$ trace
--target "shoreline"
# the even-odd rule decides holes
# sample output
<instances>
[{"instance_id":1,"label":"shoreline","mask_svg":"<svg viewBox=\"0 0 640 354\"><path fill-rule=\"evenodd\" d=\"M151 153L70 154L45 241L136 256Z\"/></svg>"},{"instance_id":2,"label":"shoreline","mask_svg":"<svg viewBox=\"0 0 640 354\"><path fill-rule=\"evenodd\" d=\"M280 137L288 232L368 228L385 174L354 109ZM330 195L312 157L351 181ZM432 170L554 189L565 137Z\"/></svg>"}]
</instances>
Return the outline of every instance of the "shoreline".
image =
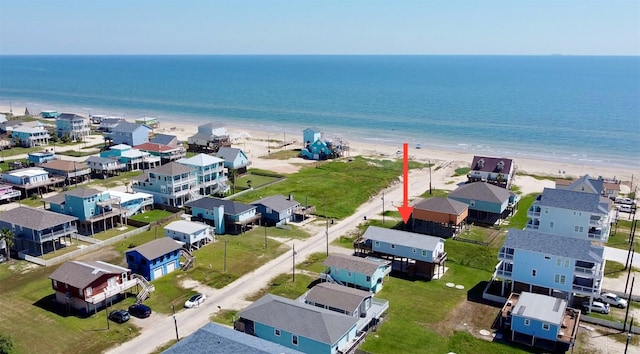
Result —
<instances>
[{"instance_id":1,"label":"shoreline","mask_svg":"<svg viewBox=\"0 0 640 354\"><path fill-rule=\"evenodd\" d=\"M534 154L528 156L521 152L503 153L499 152L493 153L491 148L481 145L454 143L447 145L436 142L424 143L413 141L406 141L409 146L409 158L422 162L449 162L461 167L469 167L474 155L509 158L515 161L517 172L528 174L561 178L576 178L588 173L593 178L603 177L614 178L629 183L632 179L637 180L640 176L640 164L637 168L629 161L624 165L593 158L582 160L577 155L557 155L542 156ZM183 120L158 117L160 123L155 132L176 135L182 142L197 132L197 125L208 122L220 122L225 126L229 135L238 139L233 145L242 149L244 144L250 158L266 155L268 147L267 141L297 140L296 144L286 147L290 149L298 149L302 147L302 129L296 131L291 127L243 122L233 122L228 125L223 117L204 120L200 123L196 123L187 118ZM382 138L360 138L352 132L339 134L328 130L324 138L329 139L339 136L350 144L350 156L362 155L383 158L398 158L397 152L402 150L402 139L393 140ZM25 112L25 105L12 105L13 112L20 114ZM87 117L86 112L77 109L68 111ZM0 112L9 112L9 106L0 105ZM272 164L278 164L273 160L265 160ZM416 148L417 143L421 143L421 149ZM41 110L30 112L36 115ZM619 155L620 161L624 161L624 157ZM272 152L280 150L272 147ZM131 122L135 118L127 117ZM245 140L239 140L245 135Z\"/></svg>"}]
</instances>

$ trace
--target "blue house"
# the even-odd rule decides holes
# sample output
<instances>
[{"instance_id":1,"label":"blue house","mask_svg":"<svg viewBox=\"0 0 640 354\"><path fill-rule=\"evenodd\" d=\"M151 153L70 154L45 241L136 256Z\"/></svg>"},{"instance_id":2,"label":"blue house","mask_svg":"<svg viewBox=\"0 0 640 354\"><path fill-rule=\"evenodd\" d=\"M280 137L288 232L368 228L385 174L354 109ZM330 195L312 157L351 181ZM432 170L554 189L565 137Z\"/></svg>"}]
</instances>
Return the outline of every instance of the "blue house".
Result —
<instances>
[{"instance_id":1,"label":"blue house","mask_svg":"<svg viewBox=\"0 0 640 354\"><path fill-rule=\"evenodd\" d=\"M123 214L127 218L131 216L145 211L152 208L154 203L153 200L153 195L146 193L139 192L135 193L122 192L114 190L110 190L109 193L113 198L119 199L119 205L122 210Z\"/></svg>"},{"instance_id":2,"label":"blue house","mask_svg":"<svg viewBox=\"0 0 640 354\"><path fill-rule=\"evenodd\" d=\"M197 187L200 195L209 195L228 192L229 186L224 182L228 179L224 172L224 161L217 157L201 153L189 158L181 158L176 162L189 167L195 171Z\"/></svg>"},{"instance_id":3,"label":"blue house","mask_svg":"<svg viewBox=\"0 0 640 354\"><path fill-rule=\"evenodd\" d=\"M469 205L468 222L477 222L487 224L494 224L499 222L508 216L515 210L519 197L513 193L505 189L492 184L481 182L476 182L472 183L468 183L459 187L448 195L449 198L465 203Z\"/></svg>"},{"instance_id":4,"label":"blue house","mask_svg":"<svg viewBox=\"0 0 640 354\"><path fill-rule=\"evenodd\" d=\"M196 250L214 240L214 236L211 231L212 231L210 226L206 224L184 220L177 220L165 226L165 236L173 239L183 244L185 248L192 250Z\"/></svg>"},{"instance_id":5,"label":"blue house","mask_svg":"<svg viewBox=\"0 0 640 354\"><path fill-rule=\"evenodd\" d=\"M132 147L126 144L118 144L110 147L109 150L100 152L100 157L113 159L125 165L126 170L130 171L142 169L150 169L161 165L161 157L152 155L149 153Z\"/></svg>"},{"instance_id":6,"label":"blue house","mask_svg":"<svg viewBox=\"0 0 640 354\"><path fill-rule=\"evenodd\" d=\"M500 316L501 327L510 332L510 337L512 341L553 351L567 351L574 343L578 332L580 317L580 311L567 306L566 300L550 296L527 292L512 293L502 309Z\"/></svg>"},{"instance_id":7,"label":"blue house","mask_svg":"<svg viewBox=\"0 0 640 354\"><path fill-rule=\"evenodd\" d=\"M67 244L73 244L72 235L76 233L77 229L75 225L76 217L69 216L41 209L24 206L0 212L0 229L5 228L13 231L15 236L14 243L14 249L37 255L41 255L53 251L53 252Z\"/></svg>"},{"instance_id":8,"label":"blue house","mask_svg":"<svg viewBox=\"0 0 640 354\"><path fill-rule=\"evenodd\" d=\"M369 226L361 238L354 243L357 254L366 255L387 259L391 261L393 269L403 272L407 272L411 275L415 275L424 276L428 278L439 278L444 272L447 255L444 249L444 239L433 236L373 226Z\"/></svg>"},{"instance_id":9,"label":"blue house","mask_svg":"<svg viewBox=\"0 0 640 354\"><path fill-rule=\"evenodd\" d=\"M303 130L303 143L305 147L311 146L312 144L318 140L322 140L322 133L320 129L315 127L310 127Z\"/></svg>"},{"instance_id":10,"label":"blue house","mask_svg":"<svg viewBox=\"0 0 640 354\"><path fill-rule=\"evenodd\" d=\"M165 354L192 354L225 353L260 354L271 354L275 353L284 354L304 354L302 352L273 343L263 339L240 332L228 327L213 322L209 322L192 334L176 343L162 353Z\"/></svg>"},{"instance_id":11,"label":"blue house","mask_svg":"<svg viewBox=\"0 0 640 354\"><path fill-rule=\"evenodd\" d=\"M151 241L139 246L126 251L126 258L128 266L133 272L141 275L150 281L157 279L180 268L180 250L182 247L180 243L173 240L174 239L164 237Z\"/></svg>"},{"instance_id":12,"label":"blue house","mask_svg":"<svg viewBox=\"0 0 640 354\"><path fill-rule=\"evenodd\" d=\"M123 121L117 124L110 133L105 133L105 138L111 140L113 144L125 144L131 146L139 145L149 141L149 134L152 130L150 127L140 124Z\"/></svg>"},{"instance_id":13,"label":"blue house","mask_svg":"<svg viewBox=\"0 0 640 354\"><path fill-rule=\"evenodd\" d=\"M28 161L35 164L39 164L52 160L56 158L55 153L52 148L50 152L49 150L37 152L32 152L28 153L28 158L27 156Z\"/></svg>"},{"instance_id":14,"label":"blue house","mask_svg":"<svg viewBox=\"0 0 640 354\"><path fill-rule=\"evenodd\" d=\"M323 265L328 268L321 274L321 278L333 283L341 285L355 287L355 288L376 293L382 289L384 277L391 272L390 262L382 259L364 258L354 256L339 254L331 254L324 260Z\"/></svg>"},{"instance_id":15,"label":"blue house","mask_svg":"<svg viewBox=\"0 0 640 354\"><path fill-rule=\"evenodd\" d=\"M254 205L241 203L234 201L209 197L205 197L194 201L191 201L185 204L188 213L192 214L192 220L201 220L210 224L213 226L217 235L228 233L238 234L257 222L261 219L261 214L257 212L257 207Z\"/></svg>"},{"instance_id":16,"label":"blue house","mask_svg":"<svg viewBox=\"0 0 640 354\"><path fill-rule=\"evenodd\" d=\"M30 126L25 124L14 127L11 132L11 136L15 143L20 146L25 147L32 147L39 146L48 145L49 143L50 136L48 132L44 127L39 125L35 126Z\"/></svg>"},{"instance_id":17,"label":"blue house","mask_svg":"<svg viewBox=\"0 0 640 354\"><path fill-rule=\"evenodd\" d=\"M250 162L247 156L241 149L222 146L215 155L216 156L224 160L224 167L231 171L235 171L239 174L243 174L246 173Z\"/></svg>"},{"instance_id":18,"label":"blue house","mask_svg":"<svg viewBox=\"0 0 640 354\"><path fill-rule=\"evenodd\" d=\"M46 182L49 180L49 173L45 170L41 168L37 167L29 167L31 168L26 168L14 170L2 173L2 181L16 185L25 185L38 184Z\"/></svg>"},{"instance_id":19,"label":"blue house","mask_svg":"<svg viewBox=\"0 0 640 354\"><path fill-rule=\"evenodd\" d=\"M197 190L195 169L175 162L170 162L166 164L149 170L132 180L132 188L134 192L141 192L153 195L155 203L160 204L179 207L183 206L187 201L201 197Z\"/></svg>"},{"instance_id":20,"label":"blue house","mask_svg":"<svg viewBox=\"0 0 640 354\"><path fill-rule=\"evenodd\" d=\"M271 294L267 294L243 310L238 313L239 320L234 323L235 329L275 343L307 353L321 353L334 354L350 352L356 345L364 339L365 333L357 331L357 322L356 318Z\"/></svg>"},{"instance_id":21,"label":"blue house","mask_svg":"<svg viewBox=\"0 0 640 354\"><path fill-rule=\"evenodd\" d=\"M56 118L56 128L58 136L67 136L73 140L83 140L88 137L90 133L89 120L85 117L75 114L67 113L63 113Z\"/></svg>"},{"instance_id":22,"label":"blue house","mask_svg":"<svg viewBox=\"0 0 640 354\"><path fill-rule=\"evenodd\" d=\"M112 197L108 191L104 192L90 188L75 188L45 199L44 201L49 203L51 211L77 217L78 232L89 235L116 227L119 221L123 220L123 211L120 206L120 199Z\"/></svg>"},{"instance_id":23,"label":"blue house","mask_svg":"<svg viewBox=\"0 0 640 354\"><path fill-rule=\"evenodd\" d=\"M275 195L273 196L267 197L251 203L257 207L257 211L261 214L264 222L271 225L282 225L295 220L296 212L300 207L300 203L294 200L290 194L288 198L281 195Z\"/></svg>"},{"instance_id":24,"label":"blue house","mask_svg":"<svg viewBox=\"0 0 640 354\"><path fill-rule=\"evenodd\" d=\"M562 298L572 301L575 295L596 298L601 292L604 269L604 247L594 244L589 240L542 233L538 231L513 229L509 229L506 238L498 255L499 262L492 278L502 280L501 296L505 296L505 289L509 287L509 293L524 291L532 292L534 288L551 296Z\"/></svg>"}]
</instances>

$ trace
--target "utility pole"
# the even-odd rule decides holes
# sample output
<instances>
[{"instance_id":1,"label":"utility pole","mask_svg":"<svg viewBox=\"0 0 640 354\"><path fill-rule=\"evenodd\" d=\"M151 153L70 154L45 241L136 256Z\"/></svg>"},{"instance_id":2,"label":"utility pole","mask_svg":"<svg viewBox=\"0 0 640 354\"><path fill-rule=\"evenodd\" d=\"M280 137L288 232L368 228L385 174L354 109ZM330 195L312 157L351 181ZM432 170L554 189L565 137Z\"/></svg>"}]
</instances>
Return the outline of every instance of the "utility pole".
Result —
<instances>
[{"instance_id":1,"label":"utility pole","mask_svg":"<svg viewBox=\"0 0 640 354\"><path fill-rule=\"evenodd\" d=\"M384 226L385 220L385 199L384 190L382 193L382 199L381 197L382 203L382 223Z\"/></svg>"},{"instance_id":2,"label":"utility pole","mask_svg":"<svg viewBox=\"0 0 640 354\"><path fill-rule=\"evenodd\" d=\"M224 253L223 268L223 272L226 273L227 265L227 246L228 240L225 240L224 243Z\"/></svg>"},{"instance_id":3,"label":"utility pole","mask_svg":"<svg viewBox=\"0 0 640 354\"><path fill-rule=\"evenodd\" d=\"M635 247L632 247L631 259L629 265L628 270L628 274L626 282L625 289L624 293L626 294L627 292L629 281L631 274L633 259L635 251Z\"/></svg>"},{"instance_id":4,"label":"utility pole","mask_svg":"<svg viewBox=\"0 0 640 354\"><path fill-rule=\"evenodd\" d=\"M323 197L323 206L324 212L323 212L325 217L326 223L325 237L326 239L326 254L328 257L329 253L329 248L328 229L328 219L326 211L326 197Z\"/></svg>"},{"instance_id":5,"label":"utility pole","mask_svg":"<svg viewBox=\"0 0 640 354\"><path fill-rule=\"evenodd\" d=\"M295 248L295 244L293 244L292 262L292 267L293 279L294 284L295 282L295 257L296 253Z\"/></svg>"},{"instance_id":6,"label":"utility pole","mask_svg":"<svg viewBox=\"0 0 640 354\"><path fill-rule=\"evenodd\" d=\"M627 318L628 320L629 309L631 306L631 301L633 286L634 286L635 276L634 276L632 280L631 287L631 289L630 289L627 301L627 307L624 321L623 326L623 333L626 328ZM633 316L630 325L629 332L631 332L631 328L633 325Z\"/></svg>"},{"instance_id":7,"label":"utility pole","mask_svg":"<svg viewBox=\"0 0 640 354\"><path fill-rule=\"evenodd\" d=\"M265 222L264 229L264 248L267 249L267 227Z\"/></svg>"},{"instance_id":8,"label":"utility pole","mask_svg":"<svg viewBox=\"0 0 640 354\"><path fill-rule=\"evenodd\" d=\"M431 172L431 168L432 166L430 160L428 160L429 170L429 193L431 196L432 192L432 185Z\"/></svg>"},{"instance_id":9,"label":"utility pole","mask_svg":"<svg viewBox=\"0 0 640 354\"><path fill-rule=\"evenodd\" d=\"M173 304L172 303L172 307L174 323L176 335L176 340L178 341L180 340L178 332L177 319L175 311L175 308Z\"/></svg>"}]
</instances>

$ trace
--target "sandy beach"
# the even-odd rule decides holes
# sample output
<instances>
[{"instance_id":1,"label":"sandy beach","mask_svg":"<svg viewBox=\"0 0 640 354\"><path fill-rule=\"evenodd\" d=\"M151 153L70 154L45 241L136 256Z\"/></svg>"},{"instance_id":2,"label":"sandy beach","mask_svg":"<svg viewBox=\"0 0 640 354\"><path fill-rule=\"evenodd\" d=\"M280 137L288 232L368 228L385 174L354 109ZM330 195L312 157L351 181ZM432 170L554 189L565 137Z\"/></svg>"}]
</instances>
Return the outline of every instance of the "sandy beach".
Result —
<instances>
[{"instance_id":1,"label":"sandy beach","mask_svg":"<svg viewBox=\"0 0 640 354\"><path fill-rule=\"evenodd\" d=\"M288 160L268 159L262 159L269 151L274 152L284 149L300 149L302 145L302 131L297 133L290 131L277 133L273 131L230 125L224 125L233 142L233 146L243 149L252 161L252 167L266 169L284 173L291 173L297 171L303 164L315 162L296 158ZM583 164L560 162L539 159L519 158L508 156L491 156L509 158L514 160L518 173L544 176L576 178L588 174L593 177L602 176L608 178L615 178L621 181L621 193L629 193L631 182L635 187L640 178L640 171L631 167L617 166L611 167L591 164L587 161ZM473 152L448 151L424 146L419 149L409 144L409 159L421 162L431 162L437 165L446 165L454 168L461 167L469 167L474 155ZM379 158L401 158L402 146L368 142L347 140L350 148L349 156L367 156ZM197 124L177 121L160 121L159 127L153 132L175 135L182 141L186 141L189 137L197 132ZM541 191L543 187L554 185L551 181L542 181L520 176L516 183L525 194L528 190ZM436 188L454 189L450 183L434 181ZM25 112L25 107L12 106L12 111L16 114L21 114ZM10 106L0 106L0 113L9 112ZM285 139L293 144L282 147L282 141ZM327 132L326 137L331 137L337 132ZM86 116L82 111L75 114ZM532 180L533 185L529 185L528 180Z\"/></svg>"}]
</instances>

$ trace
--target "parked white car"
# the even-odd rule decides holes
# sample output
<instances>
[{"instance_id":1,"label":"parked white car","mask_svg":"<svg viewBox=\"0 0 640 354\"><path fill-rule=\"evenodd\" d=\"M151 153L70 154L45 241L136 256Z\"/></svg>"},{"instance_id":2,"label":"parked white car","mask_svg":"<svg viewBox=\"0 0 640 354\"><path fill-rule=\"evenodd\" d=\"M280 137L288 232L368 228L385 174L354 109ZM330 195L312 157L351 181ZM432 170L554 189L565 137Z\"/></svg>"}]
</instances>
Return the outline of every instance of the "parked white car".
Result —
<instances>
[{"instance_id":1,"label":"parked white car","mask_svg":"<svg viewBox=\"0 0 640 354\"><path fill-rule=\"evenodd\" d=\"M599 297L596 299L597 301L621 308L625 308L627 305L627 300L624 299L615 294L611 293L601 293Z\"/></svg>"},{"instance_id":2,"label":"parked white car","mask_svg":"<svg viewBox=\"0 0 640 354\"><path fill-rule=\"evenodd\" d=\"M630 205L620 205L616 206L616 209L621 212L632 213L633 211L633 207Z\"/></svg>"},{"instance_id":3,"label":"parked white car","mask_svg":"<svg viewBox=\"0 0 640 354\"><path fill-rule=\"evenodd\" d=\"M583 303L583 309L586 313L595 312L603 314L607 314L610 312L610 308L609 304L607 304L597 301L593 301L591 305L592 306L589 306L589 302L587 301Z\"/></svg>"},{"instance_id":4,"label":"parked white car","mask_svg":"<svg viewBox=\"0 0 640 354\"><path fill-rule=\"evenodd\" d=\"M192 296L185 302L184 308L190 308L197 307L202 304L206 300L206 296L203 294L196 294Z\"/></svg>"},{"instance_id":5,"label":"parked white car","mask_svg":"<svg viewBox=\"0 0 640 354\"><path fill-rule=\"evenodd\" d=\"M616 197L615 199L615 203L620 204L627 205L631 205L635 204L635 201L633 199L626 197Z\"/></svg>"}]
</instances>

